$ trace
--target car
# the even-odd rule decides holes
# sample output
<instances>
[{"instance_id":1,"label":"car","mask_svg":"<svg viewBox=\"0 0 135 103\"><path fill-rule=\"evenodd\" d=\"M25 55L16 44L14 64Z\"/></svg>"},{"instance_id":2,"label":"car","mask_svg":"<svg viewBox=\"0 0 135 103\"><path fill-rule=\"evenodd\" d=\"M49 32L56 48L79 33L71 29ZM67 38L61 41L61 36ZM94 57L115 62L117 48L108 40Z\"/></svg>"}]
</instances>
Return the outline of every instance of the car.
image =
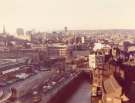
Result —
<instances>
[{"instance_id":1,"label":"car","mask_svg":"<svg viewBox=\"0 0 135 103\"><path fill-rule=\"evenodd\" d=\"M42 88L43 93L47 93L48 91L48 86L46 85L45 84Z\"/></svg>"},{"instance_id":2,"label":"car","mask_svg":"<svg viewBox=\"0 0 135 103\"><path fill-rule=\"evenodd\" d=\"M32 95L32 99L33 103L39 103L41 100L41 96L39 92L37 91L33 91Z\"/></svg>"},{"instance_id":3,"label":"car","mask_svg":"<svg viewBox=\"0 0 135 103\"><path fill-rule=\"evenodd\" d=\"M53 81L51 82L53 86L57 84L55 83L57 82Z\"/></svg>"}]
</instances>

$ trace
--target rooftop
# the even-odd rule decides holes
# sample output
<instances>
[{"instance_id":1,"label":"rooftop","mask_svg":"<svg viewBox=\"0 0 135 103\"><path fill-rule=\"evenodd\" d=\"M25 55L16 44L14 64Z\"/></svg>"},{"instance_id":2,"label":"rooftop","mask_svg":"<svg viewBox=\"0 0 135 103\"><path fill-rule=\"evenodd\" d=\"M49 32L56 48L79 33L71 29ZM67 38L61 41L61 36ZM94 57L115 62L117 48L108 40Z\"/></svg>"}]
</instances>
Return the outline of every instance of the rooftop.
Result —
<instances>
[{"instance_id":1,"label":"rooftop","mask_svg":"<svg viewBox=\"0 0 135 103\"><path fill-rule=\"evenodd\" d=\"M128 61L123 63L125 65L131 66L135 66L135 61Z\"/></svg>"},{"instance_id":2,"label":"rooftop","mask_svg":"<svg viewBox=\"0 0 135 103\"><path fill-rule=\"evenodd\" d=\"M69 47L65 44L59 43L55 43L51 44L48 44L48 47L55 47L62 48L60 47L64 48Z\"/></svg>"}]
</instances>

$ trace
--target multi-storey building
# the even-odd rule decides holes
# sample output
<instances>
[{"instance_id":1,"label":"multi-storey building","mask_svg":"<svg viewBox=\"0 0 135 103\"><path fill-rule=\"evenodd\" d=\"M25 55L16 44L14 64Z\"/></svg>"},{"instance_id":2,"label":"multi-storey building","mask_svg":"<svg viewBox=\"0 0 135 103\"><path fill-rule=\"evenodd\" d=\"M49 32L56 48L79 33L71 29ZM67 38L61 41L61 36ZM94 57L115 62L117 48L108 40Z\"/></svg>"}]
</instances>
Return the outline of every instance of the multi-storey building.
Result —
<instances>
[{"instance_id":1,"label":"multi-storey building","mask_svg":"<svg viewBox=\"0 0 135 103\"><path fill-rule=\"evenodd\" d=\"M92 69L94 69L98 67L102 68L104 63L104 55L100 55L95 53L94 54L90 54L89 57L89 67Z\"/></svg>"},{"instance_id":2,"label":"multi-storey building","mask_svg":"<svg viewBox=\"0 0 135 103\"><path fill-rule=\"evenodd\" d=\"M65 57L65 58L69 56L70 54L70 47L68 45L57 43L53 44L48 44L48 56L51 57Z\"/></svg>"}]
</instances>

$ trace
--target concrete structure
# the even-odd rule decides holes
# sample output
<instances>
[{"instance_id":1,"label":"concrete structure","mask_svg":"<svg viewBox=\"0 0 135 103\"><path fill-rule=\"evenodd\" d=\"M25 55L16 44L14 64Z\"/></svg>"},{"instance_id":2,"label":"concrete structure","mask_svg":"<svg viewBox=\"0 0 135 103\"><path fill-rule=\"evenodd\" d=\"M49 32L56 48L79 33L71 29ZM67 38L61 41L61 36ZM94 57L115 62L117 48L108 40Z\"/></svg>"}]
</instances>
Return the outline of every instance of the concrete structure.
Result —
<instances>
[{"instance_id":1,"label":"concrete structure","mask_svg":"<svg viewBox=\"0 0 135 103\"><path fill-rule=\"evenodd\" d=\"M22 28L17 28L16 31L17 35L24 35L24 29Z\"/></svg>"},{"instance_id":2,"label":"concrete structure","mask_svg":"<svg viewBox=\"0 0 135 103\"><path fill-rule=\"evenodd\" d=\"M135 52L135 45L131 46L128 47L128 52Z\"/></svg>"},{"instance_id":3,"label":"concrete structure","mask_svg":"<svg viewBox=\"0 0 135 103\"><path fill-rule=\"evenodd\" d=\"M29 40L30 42L31 38L31 35L27 35L24 33L24 29L22 28L17 28L16 33L17 33L16 37L23 40Z\"/></svg>"},{"instance_id":4,"label":"concrete structure","mask_svg":"<svg viewBox=\"0 0 135 103\"><path fill-rule=\"evenodd\" d=\"M90 56L89 54L89 67L95 69L96 67L96 55L95 54L91 54Z\"/></svg>"},{"instance_id":5,"label":"concrete structure","mask_svg":"<svg viewBox=\"0 0 135 103\"><path fill-rule=\"evenodd\" d=\"M55 57L53 58L58 57L65 57L65 58L69 56L70 54L70 47L68 45L57 43L53 44L48 44L47 48L48 46L48 56L51 57Z\"/></svg>"},{"instance_id":6,"label":"concrete structure","mask_svg":"<svg viewBox=\"0 0 135 103\"><path fill-rule=\"evenodd\" d=\"M89 50L76 50L72 51L72 56L76 58L84 57L88 57L90 53Z\"/></svg>"},{"instance_id":7,"label":"concrete structure","mask_svg":"<svg viewBox=\"0 0 135 103\"><path fill-rule=\"evenodd\" d=\"M122 88L118 83L114 77L115 76L110 76L110 78L109 78L104 81L103 82L103 89L104 87L103 92L102 99L103 103L122 103L121 97L122 93Z\"/></svg>"},{"instance_id":8,"label":"concrete structure","mask_svg":"<svg viewBox=\"0 0 135 103\"><path fill-rule=\"evenodd\" d=\"M40 72L34 75L32 75L29 77L23 79L11 84L4 87L1 87L0 92L0 103L7 103L7 102L11 103L15 103L17 102L13 102L24 96L31 93L35 90L37 89L45 83L48 79L48 77L52 77L50 76L54 74L54 71L40 71Z\"/></svg>"},{"instance_id":9,"label":"concrete structure","mask_svg":"<svg viewBox=\"0 0 135 103\"><path fill-rule=\"evenodd\" d=\"M23 58L9 59L1 59L0 62L0 72L1 74L5 74L15 71L19 69L18 67L24 65L28 59L27 57L21 57Z\"/></svg>"},{"instance_id":10,"label":"concrete structure","mask_svg":"<svg viewBox=\"0 0 135 103\"><path fill-rule=\"evenodd\" d=\"M85 37L83 37L85 36L81 37L81 43L85 43Z\"/></svg>"},{"instance_id":11,"label":"concrete structure","mask_svg":"<svg viewBox=\"0 0 135 103\"><path fill-rule=\"evenodd\" d=\"M46 81L44 80L48 80L46 78L53 74L53 72L48 71L50 72L45 71L44 72L40 72L37 74L26 79L26 80L15 83L8 88L11 88L13 91L13 97L18 98L23 96L30 92L31 92L36 89ZM28 85L27 86L27 87L24 86Z\"/></svg>"},{"instance_id":12,"label":"concrete structure","mask_svg":"<svg viewBox=\"0 0 135 103\"><path fill-rule=\"evenodd\" d=\"M89 57L89 67L92 69L96 69L94 68L98 67L102 68L104 64L104 55L101 55L93 53L94 54L90 54Z\"/></svg>"},{"instance_id":13,"label":"concrete structure","mask_svg":"<svg viewBox=\"0 0 135 103\"><path fill-rule=\"evenodd\" d=\"M11 97L12 93L11 89L7 88L1 88L0 91L0 103L4 103L5 101Z\"/></svg>"},{"instance_id":14,"label":"concrete structure","mask_svg":"<svg viewBox=\"0 0 135 103\"><path fill-rule=\"evenodd\" d=\"M94 46L93 50L96 51L102 49L104 46L105 48L104 44L100 43L95 43Z\"/></svg>"}]
</instances>

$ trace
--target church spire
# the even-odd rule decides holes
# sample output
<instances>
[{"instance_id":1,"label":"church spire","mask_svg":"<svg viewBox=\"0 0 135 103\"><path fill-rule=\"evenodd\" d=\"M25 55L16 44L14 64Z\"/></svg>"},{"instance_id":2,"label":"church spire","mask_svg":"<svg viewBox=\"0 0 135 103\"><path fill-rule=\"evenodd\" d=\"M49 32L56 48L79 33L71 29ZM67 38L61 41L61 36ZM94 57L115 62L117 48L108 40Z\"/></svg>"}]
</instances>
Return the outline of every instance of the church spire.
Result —
<instances>
[{"instance_id":1,"label":"church spire","mask_svg":"<svg viewBox=\"0 0 135 103\"><path fill-rule=\"evenodd\" d=\"M6 34L5 25L3 25L3 34Z\"/></svg>"}]
</instances>

